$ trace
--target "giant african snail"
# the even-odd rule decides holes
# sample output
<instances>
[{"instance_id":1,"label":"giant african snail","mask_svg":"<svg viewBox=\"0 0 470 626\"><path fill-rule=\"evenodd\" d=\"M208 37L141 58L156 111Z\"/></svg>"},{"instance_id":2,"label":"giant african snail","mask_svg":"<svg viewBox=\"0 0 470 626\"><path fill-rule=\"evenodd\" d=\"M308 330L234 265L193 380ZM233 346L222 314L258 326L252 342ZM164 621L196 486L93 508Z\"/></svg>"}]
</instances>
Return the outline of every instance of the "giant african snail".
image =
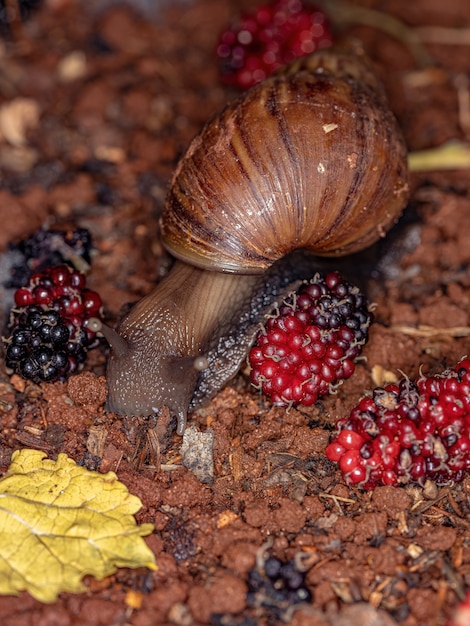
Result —
<instances>
[{"instance_id":1,"label":"giant african snail","mask_svg":"<svg viewBox=\"0 0 470 626\"><path fill-rule=\"evenodd\" d=\"M363 249L383 237L402 211L408 196L406 148L396 121L387 104L382 87L361 55L329 49L299 60L251 89L207 123L180 161L172 180L160 226L165 247L178 259L169 275L147 296L137 303L114 331L102 329L113 347L107 371L109 409L124 415L149 415L165 405L177 416L179 434L185 429L187 411L211 396L236 373L250 346L260 317L293 279L303 272L292 252L304 248L320 256L342 256Z\"/></svg>"}]
</instances>

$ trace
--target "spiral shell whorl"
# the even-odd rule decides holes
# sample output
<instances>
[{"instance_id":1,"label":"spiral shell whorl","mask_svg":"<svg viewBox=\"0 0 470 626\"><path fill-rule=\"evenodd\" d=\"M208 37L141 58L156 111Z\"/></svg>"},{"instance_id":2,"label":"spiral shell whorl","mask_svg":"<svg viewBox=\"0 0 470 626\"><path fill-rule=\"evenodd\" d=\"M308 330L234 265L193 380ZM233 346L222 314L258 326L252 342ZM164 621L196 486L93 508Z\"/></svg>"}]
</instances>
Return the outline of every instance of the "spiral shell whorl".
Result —
<instances>
[{"instance_id":1,"label":"spiral shell whorl","mask_svg":"<svg viewBox=\"0 0 470 626\"><path fill-rule=\"evenodd\" d=\"M175 172L162 219L163 242L174 255L196 266L228 272L261 273L276 261L295 249L306 248L321 256L339 256L355 252L375 242L396 221L406 201L408 192L406 150L395 119L386 104L382 88L360 58L322 51L275 74L249 91L210 121L193 141Z\"/></svg>"}]
</instances>

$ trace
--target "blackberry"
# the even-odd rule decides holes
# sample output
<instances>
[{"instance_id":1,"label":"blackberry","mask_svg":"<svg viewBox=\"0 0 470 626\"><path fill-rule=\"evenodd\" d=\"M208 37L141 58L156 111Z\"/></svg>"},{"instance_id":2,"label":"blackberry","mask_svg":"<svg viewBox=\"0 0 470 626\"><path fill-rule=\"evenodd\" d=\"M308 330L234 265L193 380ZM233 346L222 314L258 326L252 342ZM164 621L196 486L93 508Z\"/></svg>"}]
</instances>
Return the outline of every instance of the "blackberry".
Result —
<instances>
[{"instance_id":1,"label":"blackberry","mask_svg":"<svg viewBox=\"0 0 470 626\"><path fill-rule=\"evenodd\" d=\"M225 83L236 86L241 89L246 89L260 82L279 67L309 53L332 44L332 36L324 13L319 9L301 0L277 0L259 6L251 12L242 14L237 23L222 33L217 48L217 54L221 62L222 77Z\"/></svg>"},{"instance_id":2,"label":"blackberry","mask_svg":"<svg viewBox=\"0 0 470 626\"><path fill-rule=\"evenodd\" d=\"M7 346L5 359L7 367L27 378L37 382L56 380L64 376L72 369L73 361L69 362L67 348L71 335L70 331L57 312L53 310L44 310L38 306L33 305L24 308L14 320L14 325L10 336L5 342Z\"/></svg>"},{"instance_id":3,"label":"blackberry","mask_svg":"<svg viewBox=\"0 0 470 626\"><path fill-rule=\"evenodd\" d=\"M248 358L251 367L250 376L252 384L263 391L276 405L285 406L301 404L308 406L314 404L319 396L329 393L343 380L350 377L354 371L354 362L368 338L368 331L373 317L367 306L365 298L358 288L346 282L338 272L331 272L324 278L317 274L310 282L303 284L297 292L286 299L276 313L269 317L263 330L259 333Z\"/></svg>"},{"instance_id":4,"label":"blackberry","mask_svg":"<svg viewBox=\"0 0 470 626\"><path fill-rule=\"evenodd\" d=\"M414 482L422 485L429 478L439 483L461 480L470 469L470 359L464 359L453 369L447 370L440 375L422 376L415 382L404 379L397 384L375 389L370 397L364 397L352 411L348 419L340 419L336 425L336 435L325 451L330 460L338 462L346 482L351 485L356 484L365 489L371 489L378 485L394 485Z\"/></svg>"},{"instance_id":5,"label":"blackberry","mask_svg":"<svg viewBox=\"0 0 470 626\"><path fill-rule=\"evenodd\" d=\"M87 327L87 321L92 317L101 317L101 299L96 292L86 289L86 279L83 274L65 265L60 265L45 270L32 276L28 285L20 288L15 293L16 308L12 309L6 335L3 340L6 347L5 364L11 371L35 382L62 380L85 362L87 350L97 344L96 334Z\"/></svg>"},{"instance_id":6,"label":"blackberry","mask_svg":"<svg viewBox=\"0 0 470 626\"><path fill-rule=\"evenodd\" d=\"M269 555L264 561L261 567L259 565L248 573L248 590L247 601L252 606L266 610L271 617L277 620L283 619L290 608L305 602L310 602L312 598L311 591L305 586L305 572L298 569L295 560L285 562Z\"/></svg>"}]
</instances>

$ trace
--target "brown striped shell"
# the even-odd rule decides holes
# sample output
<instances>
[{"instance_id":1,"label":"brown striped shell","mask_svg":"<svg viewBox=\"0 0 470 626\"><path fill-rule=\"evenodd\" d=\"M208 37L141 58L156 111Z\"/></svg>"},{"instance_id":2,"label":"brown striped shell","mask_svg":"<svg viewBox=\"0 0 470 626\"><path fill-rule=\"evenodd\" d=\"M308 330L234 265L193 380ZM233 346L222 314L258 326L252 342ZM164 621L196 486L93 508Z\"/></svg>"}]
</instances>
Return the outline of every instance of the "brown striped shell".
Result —
<instances>
[{"instance_id":1,"label":"brown striped shell","mask_svg":"<svg viewBox=\"0 0 470 626\"><path fill-rule=\"evenodd\" d=\"M408 196L406 149L396 121L389 109L382 89L364 59L332 50L315 54L289 66L253 88L210 121L193 141L175 171L162 220L162 234L165 245L175 256L199 267L231 272L260 273L277 260L296 249L305 248L321 256L341 256L363 249L384 235L402 211Z\"/></svg>"}]
</instances>

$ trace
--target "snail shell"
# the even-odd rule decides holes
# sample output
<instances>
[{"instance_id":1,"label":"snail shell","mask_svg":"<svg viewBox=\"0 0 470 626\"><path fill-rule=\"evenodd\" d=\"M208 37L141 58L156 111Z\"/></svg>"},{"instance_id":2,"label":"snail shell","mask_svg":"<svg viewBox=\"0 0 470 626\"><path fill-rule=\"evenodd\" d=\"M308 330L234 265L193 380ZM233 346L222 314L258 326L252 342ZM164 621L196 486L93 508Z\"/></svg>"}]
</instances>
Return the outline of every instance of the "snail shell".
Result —
<instances>
[{"instance_id":1,"label":"snail shell","mask_svg":"<svg viewBox=\"0 0 470 626\"><path fill-rule=\"evenodd\" d=\"M349 254L369 246L385 233L401 213L408 195L406 147L396 121L386 102L383 90L363 58L330 49L300 60L256 86L210 121L193 141L178 166L172 181L161 223L164 244L173 255L195 266L227 272L260 273L279 259L296 249L305 248L320 256L337 256Z\"/></svg>"}]
</instances>

